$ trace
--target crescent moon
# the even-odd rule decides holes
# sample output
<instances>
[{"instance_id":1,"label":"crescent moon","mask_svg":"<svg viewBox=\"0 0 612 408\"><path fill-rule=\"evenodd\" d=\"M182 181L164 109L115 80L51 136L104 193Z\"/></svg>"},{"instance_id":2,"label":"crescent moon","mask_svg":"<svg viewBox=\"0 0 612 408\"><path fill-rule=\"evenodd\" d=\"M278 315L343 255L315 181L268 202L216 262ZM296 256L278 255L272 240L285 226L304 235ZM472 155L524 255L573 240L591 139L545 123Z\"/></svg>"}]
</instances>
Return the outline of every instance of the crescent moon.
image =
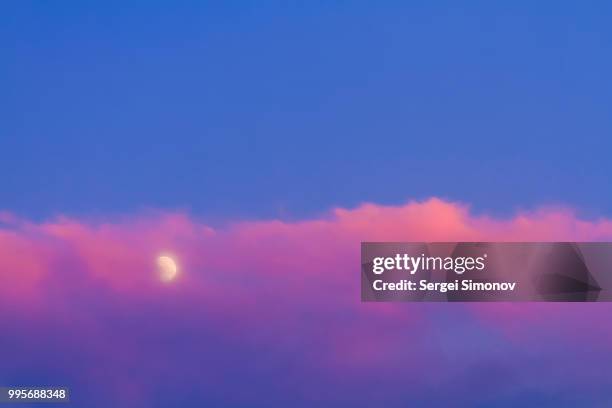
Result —
<instances>
[{"instance_id":1,"label":"crescent moon","mask_svg":"<svg viewBox=\"0 0 612 408\"><path fill-rule=\"evenodd\" d=\"M169 282L175 279L178 273L178 269L175 261L171 258L167 256L161 256L157 258L157 264L159 269L160 279L164 282Z\"/></svg>"}]
</instances>

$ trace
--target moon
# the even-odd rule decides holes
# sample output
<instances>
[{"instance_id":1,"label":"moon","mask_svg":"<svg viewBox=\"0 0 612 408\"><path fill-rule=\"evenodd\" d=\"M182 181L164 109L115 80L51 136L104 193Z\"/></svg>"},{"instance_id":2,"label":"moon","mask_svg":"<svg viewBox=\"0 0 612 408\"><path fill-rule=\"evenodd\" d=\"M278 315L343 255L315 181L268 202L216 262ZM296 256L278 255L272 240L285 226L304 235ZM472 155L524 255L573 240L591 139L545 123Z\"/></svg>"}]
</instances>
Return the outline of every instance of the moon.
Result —
<instances>
[{"instance_id":1,"label":"moon","mask_svg":"<svg viewBox=\"0 0 612 408\"><path fill-rule=\"evenodd\" d=\"M162 282L171 282L176 278L178 274L178 270L176 262L172 258L168 256L159 256L157 259L157 264L160 278Z\"/></svg>"}]
</instances>

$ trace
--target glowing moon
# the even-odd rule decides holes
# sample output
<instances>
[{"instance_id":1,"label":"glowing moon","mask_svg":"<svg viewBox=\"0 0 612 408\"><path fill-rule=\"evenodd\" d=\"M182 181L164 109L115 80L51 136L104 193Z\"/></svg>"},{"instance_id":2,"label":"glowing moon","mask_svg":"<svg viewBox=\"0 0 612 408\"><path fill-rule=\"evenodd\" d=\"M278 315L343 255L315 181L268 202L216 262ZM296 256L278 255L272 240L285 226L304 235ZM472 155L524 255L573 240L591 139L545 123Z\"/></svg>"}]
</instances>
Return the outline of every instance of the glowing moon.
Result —
<instances>
[{"instance_id":1,"label":"glowing moon","mask_svg":"<svg viewBox=\"0 0 612 408\"><path fill-rule=\"evenodd\" d=\"M157 259L157 264L158 266L160 279L164 282L169 282L175 279L178 273L178 269L175 261L171 258L167 256L159 256Z\"/></svg>"}]
</instances>

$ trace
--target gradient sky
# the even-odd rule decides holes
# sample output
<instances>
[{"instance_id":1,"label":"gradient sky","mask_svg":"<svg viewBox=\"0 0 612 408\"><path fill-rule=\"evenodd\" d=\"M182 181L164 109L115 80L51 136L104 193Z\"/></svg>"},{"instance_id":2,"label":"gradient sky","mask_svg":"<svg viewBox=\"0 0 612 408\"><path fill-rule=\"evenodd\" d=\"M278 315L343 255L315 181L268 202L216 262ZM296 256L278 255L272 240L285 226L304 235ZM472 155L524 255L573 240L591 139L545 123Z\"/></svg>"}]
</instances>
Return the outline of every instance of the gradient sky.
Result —
<instances>
[{"instance_id":1,"label":"gradient sky","mask_svg":"<svg viewBox=\"0 0 612 408\"><path fill-rule=\"evenodd\" d=\"M77 214L129 212L143 207L186 209L209 216L299 217L323 212L333 206L351 207L365 201L399 205L409 199L436 196L472 203L477 209L506 214L547 203L572 205L589 215L612 214L612 193L606 187L610 176L612 68L612 7L609 2L516 2L500 4L488 2L342 2L180 2L66 1L59 4L31 1L3 3L0 12L0 107L0 207L37 218L62 212Z\"/></svg>"},{"instance_id":2,"label":"gradient sky","mask_svg":"<svg viewBox=\"0 0 612 408\"><path fill-rule=\"evenodd\" d=\"M66 385L72 388L74 407L100 408L293 407L524 407L533 408L608 407L612 405L610 304L361 304L359 296L359 245L360 241L549 240L612 241L611 138L612 7L611 3L523 2L502 5L483 2L286 2L48 2L23 0L0 6L0 385ZM154 260L162 252L176 257L182 274L172 285L160 284Z\"/></svg>"}]
</instances>

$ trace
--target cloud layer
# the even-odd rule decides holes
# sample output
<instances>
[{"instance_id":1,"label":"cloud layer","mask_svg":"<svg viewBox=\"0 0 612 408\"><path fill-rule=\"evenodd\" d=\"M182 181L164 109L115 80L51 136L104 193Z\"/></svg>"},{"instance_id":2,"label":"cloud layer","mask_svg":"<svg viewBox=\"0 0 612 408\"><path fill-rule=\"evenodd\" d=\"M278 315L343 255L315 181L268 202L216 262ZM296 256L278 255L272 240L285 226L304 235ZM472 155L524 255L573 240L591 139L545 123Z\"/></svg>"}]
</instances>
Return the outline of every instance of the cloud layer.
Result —
<instances>
[{"instance_id":1,"label":"cloud layer","mask_svg":"<svg viewBox=\"0 0 612 408\"><path fill-rule=\"evenodd\" d=\"M74 404L91 407L250 406L404 406L408 403L442 406L604 406L610 402L608 364L612 359L612 332L607 317L611 310L607 304L362 304L359 299L359 245L360 241L448 240L544 241L548 240L605 241L612 239L612 220L581 220L569 209L549 208L516 215L508 219L472 214L468 206L434 199L397 206L366 204L354 209L336 209L321 218L296 222L268 221L242 221L214 229L186 214L154 212L104 223L63 217L39 224L0 212L0 317L4 329L0 341L0 384L66 384L72 387ZM170 254L178 260L181 276L169 286L159 281L154 261L159 254Z\"/></svg>"}]
</instances>

